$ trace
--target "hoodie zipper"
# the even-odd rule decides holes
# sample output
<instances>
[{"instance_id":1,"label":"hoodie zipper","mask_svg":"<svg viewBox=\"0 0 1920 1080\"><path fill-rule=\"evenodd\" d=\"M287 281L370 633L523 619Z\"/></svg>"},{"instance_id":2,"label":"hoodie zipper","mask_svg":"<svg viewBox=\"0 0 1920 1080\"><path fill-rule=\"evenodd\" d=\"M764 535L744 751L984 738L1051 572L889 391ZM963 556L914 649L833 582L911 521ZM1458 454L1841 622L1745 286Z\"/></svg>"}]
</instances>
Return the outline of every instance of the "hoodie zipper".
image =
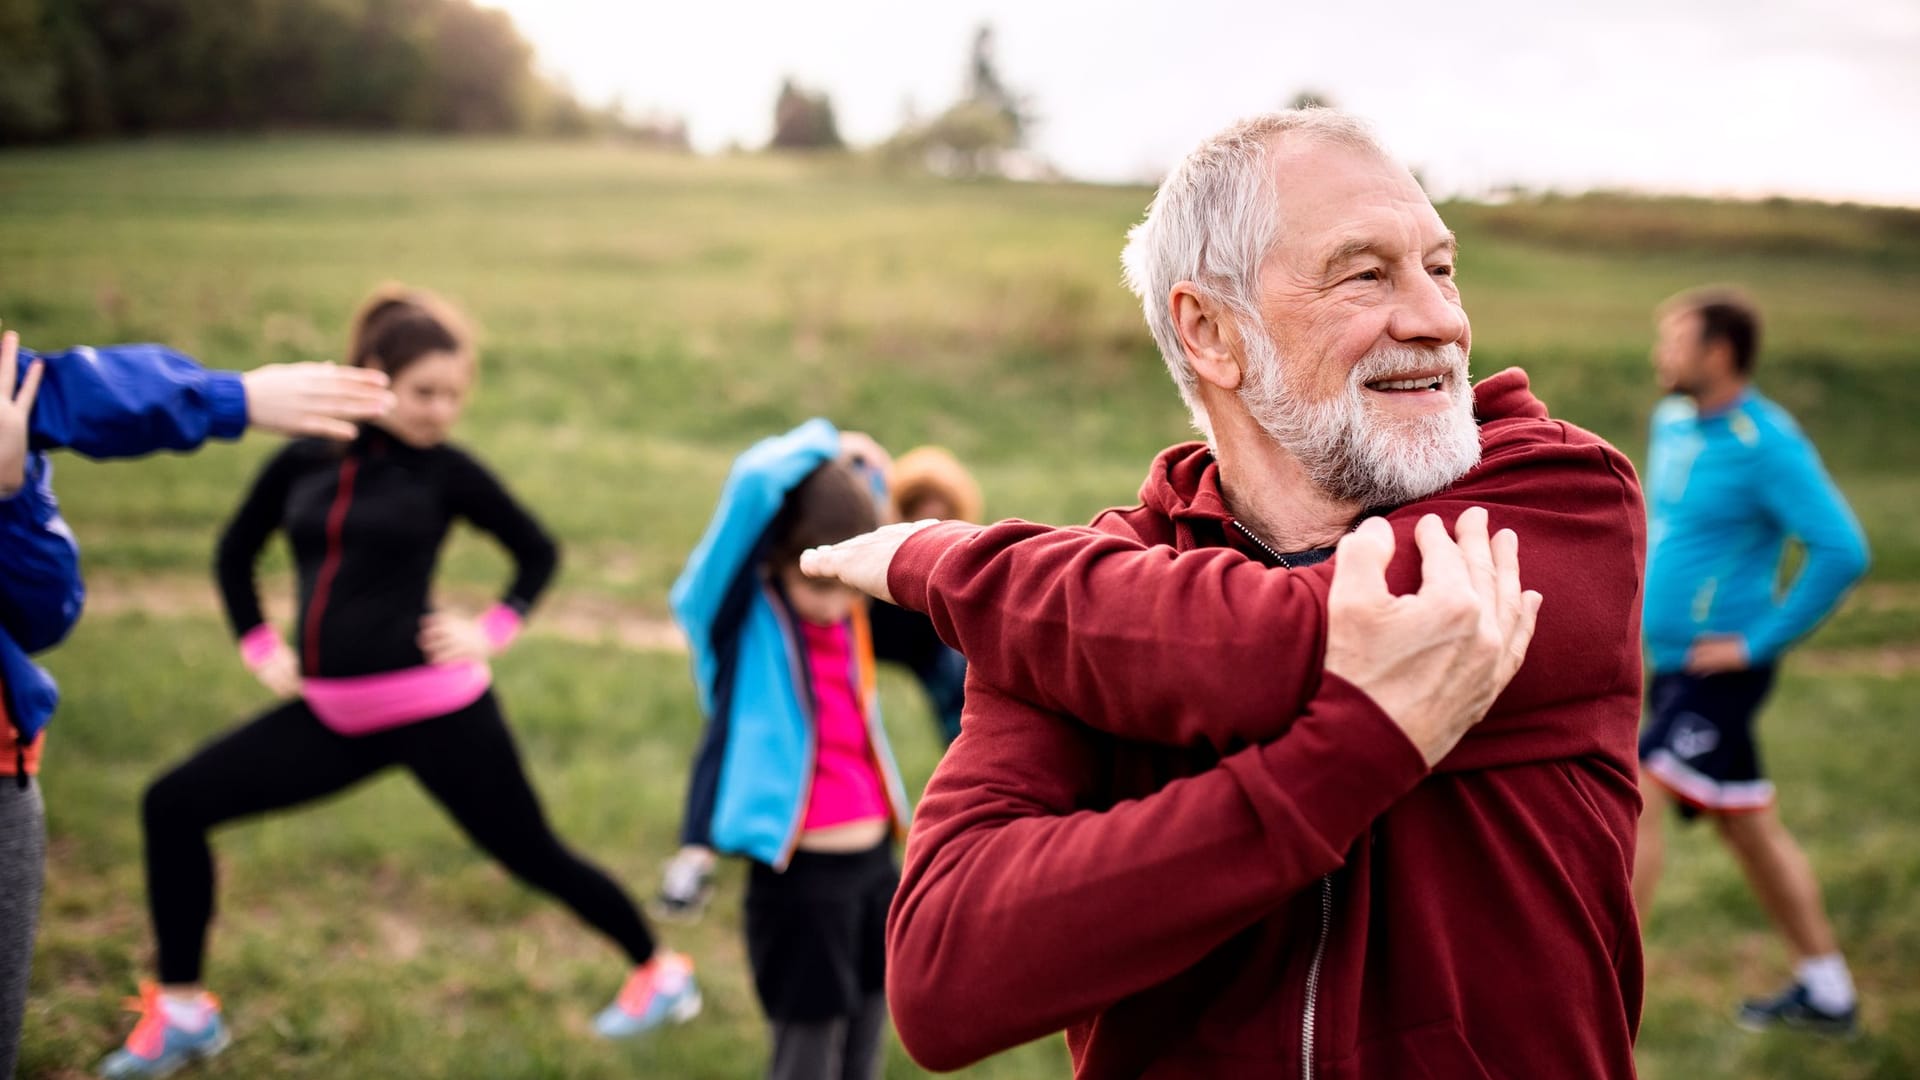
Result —
<instances>
[{"instance_id":1,"label":"hoodie zipper","mask_svg":"<svg viewBox=\"0 0 1920 1080\"><path fill-rule=\"evenodd\" d=\"M1331 873L1319 879L1320 905L1320 923L1315 947L1306 980L1301 1026L1301 1074L1304 1080L1312 1080L1315 1074L1314 1057L1317 1022L1317 996L1331 924L1333 909L1333 881ZM1236 518L1232 523L1237 530L1283 568L1293 569L1291 562Z\"/></svg>"},{"instance_id":2,"label":"hoodie zipper","mask_svg":"<svg viewBox=\"0 0 1920 1080\"><path fill-rule=\"evenodd\" d=\"M1317 996L1326 947L1330 933L1333 908L1333 881L1331 873L1320 879L1321 918L1316 946L1307 976L1302 1021L1302 1080L1312 1080L1315 1074L1314 1059L1317 1013Z\"/></svg>"},{"instance_id":3,"label":"hoodie zipper","mask_svg":"<svg viewBox=\"0 0 1920 1080\"><path fill-rule=\"evenodd\" d=\"M1318 880L1321 887L1321 927L1313 945L1313 962L1308 967L1308 994L1300 1012L1300 1075L1303 1080L1313 1080L1313 1035L1319 1023L1319 973L1327 961L1327 939L1332 933L1332 873ZM1250 528L1235 519L1233 526L1284 569L1294 569L1294 565Z\"/></svg>"},{"instance_id":4,"label":"hoodie zipper","mask_svg":"<svg viewBox=\"0 0 1920 1080\"><path fill-rule=\"evenodd\" d=\"M1277 551L1248 527L1235 518L1232 523L1237 530L1283 568L1294 569L1293 565L1287 557Z\"/></svg>"}]
</instances>

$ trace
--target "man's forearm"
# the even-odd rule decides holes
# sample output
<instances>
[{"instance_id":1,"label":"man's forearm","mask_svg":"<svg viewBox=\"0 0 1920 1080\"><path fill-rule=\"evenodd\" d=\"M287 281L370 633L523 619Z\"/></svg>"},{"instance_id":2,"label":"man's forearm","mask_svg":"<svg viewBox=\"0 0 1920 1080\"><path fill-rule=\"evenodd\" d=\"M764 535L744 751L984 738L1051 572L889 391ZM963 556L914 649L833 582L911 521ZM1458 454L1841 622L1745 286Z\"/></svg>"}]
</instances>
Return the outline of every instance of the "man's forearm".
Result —
<instances>
[{"instance_id":1,"label":"man's forearm","mask_svg":"<svg viewBox=\"0 0 1920 1080\"><path fill-rule=\"evenodd\" d=\"M1287 739L1231 755L1217 767L1099 811L1078 806L1087 766L1085 736L1067 721L1040 715L983 686L972 693L964 732L936 773L920 808L889 927L889 996L903 1041L919 1062L950 1070L1065 1026L1184 970L1340 864L1355 837L1427 774L1420 755L1363 693L1333 678Z\"/></svg>"}]
</instances>

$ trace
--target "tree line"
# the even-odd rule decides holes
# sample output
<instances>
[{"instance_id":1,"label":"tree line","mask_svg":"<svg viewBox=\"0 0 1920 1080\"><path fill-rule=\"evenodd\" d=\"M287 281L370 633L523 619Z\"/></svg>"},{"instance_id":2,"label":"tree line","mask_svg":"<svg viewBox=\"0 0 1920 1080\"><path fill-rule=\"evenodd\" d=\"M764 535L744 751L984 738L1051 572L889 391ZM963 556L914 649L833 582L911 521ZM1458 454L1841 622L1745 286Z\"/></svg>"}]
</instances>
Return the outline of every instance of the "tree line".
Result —
<instances>
[{"instance_id":1,"label":"tree line","mask_svg":"<svg viewBox=\"0 0 1920 1080\"><path fill-rule=\"evenodd\" d=\"M506 13L464 0L0 0L0 143L181 131L233 131L311 127L462 132L582 132L619 124L614 111L589 109L535 72L532 50Z\"/></svg>"}]
</instances>

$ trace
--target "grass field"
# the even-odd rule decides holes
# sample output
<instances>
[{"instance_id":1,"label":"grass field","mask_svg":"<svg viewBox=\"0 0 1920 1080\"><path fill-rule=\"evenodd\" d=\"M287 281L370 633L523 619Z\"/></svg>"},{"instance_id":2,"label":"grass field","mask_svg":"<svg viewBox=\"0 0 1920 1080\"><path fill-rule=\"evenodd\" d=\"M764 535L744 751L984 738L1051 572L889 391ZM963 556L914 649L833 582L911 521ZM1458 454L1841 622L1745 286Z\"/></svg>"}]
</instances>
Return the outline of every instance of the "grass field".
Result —
<instances>
[{"instance_id":1,"label":"grass field","mask_svg":"<svg viewBox=\"0 0 1920 1080\"><path fill-rule=\"evenodd\" d=\"M498 667L503 696L553 816L568 838L642 892L669 851L697 717L682 657L630 648L617 625L656 621L732 455L754 438L820 412L898 448L938 440L978 467L992 514L1069 522L1130 498L1152 453L1184 435L1184 417L1117 274L1120 239L1149 197L1145 189L952 183L887 176L857 162L659 157L585 144L308 139L174 142L0 154L0 317L37 347L134 339L169 341L219 367L334 356L359 295L383 278L432 285L466 304L485 331L482 386L462 432L565 540L568 556L547 623ZM1738 995L1773 988L1782 956L1727 856L1698 828L1678 835L1648 935L1649 985L1640 1056L1645 1077L1894 1078L1920 1074L1920 802L1911 729L1920 709L1920 212L1599 197L1442 208L1463 242L1461 283L1475 327L1475 372L1522 363L1550 406L1640 455L1652 393L1646 360L1651 306L1677 289L1711 280L1744 282L1770 314L1762 383L1812 431L1868 528L1876 558L1872 580L1788 669L1765 734L1787 820L1808 846L1866 997L1864 1037L1845 1045L1742 1035L1725 1018ZM709 1014L647 1045L607 1047L587 1038L587 1022L620 977L615 953L475 855L407 781L389 777L335 804L223 833L222 908L208 968L241 1038L205 1075L232 1077L743 1077L757 1074L764 1046L738 943L738 866L703 924L667 932L702 963ZM60 487L95 585L94 611L50 662L67 692L44 771L53 851L21 1075L78 1077L127 1027L117 1007L151 957L139 868L138 793L155 771L267 700L234 661L204 580L214 532L272 441L252 437L237 447L108 468L63 461ZM882 687L913 791L939 753L914 686L891 676ZM474 598L502 578L503 560L482 541L460 537L446 562L451 593ZM1049 1039L979 1066L970 1076L1064 1076L1065 1050ZM919 1075L895 1046L889 1076Z\"/></svg>"}]
</instances>

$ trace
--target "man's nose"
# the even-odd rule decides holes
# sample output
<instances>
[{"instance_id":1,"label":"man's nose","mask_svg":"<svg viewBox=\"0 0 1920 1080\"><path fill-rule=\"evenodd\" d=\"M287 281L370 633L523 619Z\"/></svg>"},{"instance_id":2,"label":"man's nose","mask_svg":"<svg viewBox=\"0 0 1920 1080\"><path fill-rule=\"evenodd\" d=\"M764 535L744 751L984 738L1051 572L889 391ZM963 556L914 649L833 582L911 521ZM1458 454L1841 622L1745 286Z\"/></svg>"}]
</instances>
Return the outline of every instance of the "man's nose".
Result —
<instances>
[{"instance_id":1,"label":"man's nose","mask_svg":"<svg viewBox=\"0 0 1920 1080\"><path fill-rule=\"evenodd\" d=\"M1466 337L1469 327L1466 316L1456 299L1429 274L1423 271L1405 288L1399 291L1399 303L1388 330L1395 340L1431 346L1439 346L1457 343Z\"/></svg>"}]
</instances>

